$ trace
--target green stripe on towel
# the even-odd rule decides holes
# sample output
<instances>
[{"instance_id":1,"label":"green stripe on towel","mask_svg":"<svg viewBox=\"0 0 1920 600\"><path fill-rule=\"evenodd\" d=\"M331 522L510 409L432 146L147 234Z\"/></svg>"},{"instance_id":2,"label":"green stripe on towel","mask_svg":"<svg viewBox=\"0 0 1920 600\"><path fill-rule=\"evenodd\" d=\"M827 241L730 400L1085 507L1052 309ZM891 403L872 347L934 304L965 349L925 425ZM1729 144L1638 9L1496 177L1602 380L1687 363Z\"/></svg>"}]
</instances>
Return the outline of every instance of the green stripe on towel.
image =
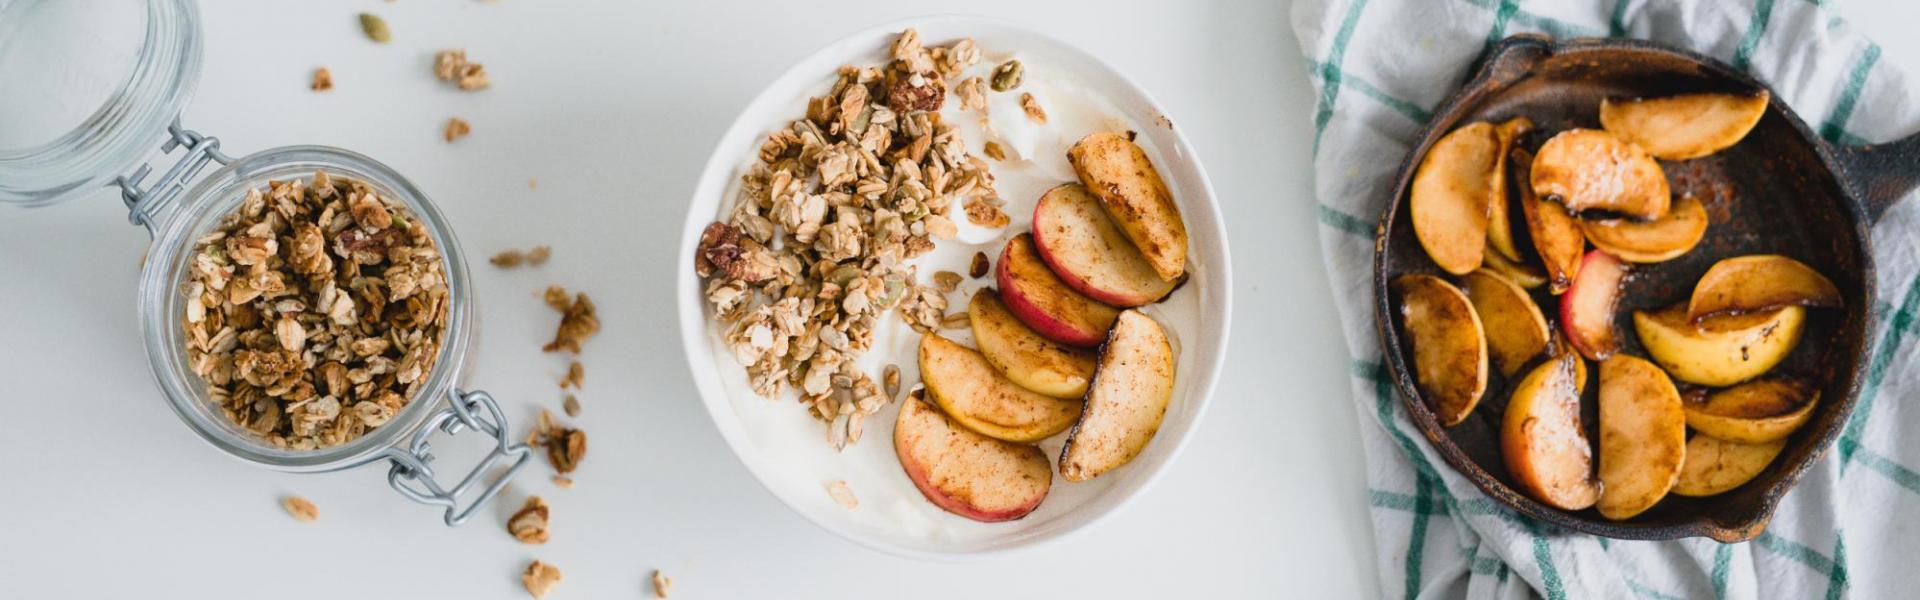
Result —
<instances>
[{"instance_id":1,"label":"green stripe on towel","mask_svg":"<svg viewBox=\"0 0 1920 600\"><path fill-rule=\"evenodd\" d=\"M1336 34L1322 73L1322 78L1326 83L1322 86L1320 102L1315 115L1315 133L1313 147L1316 154L1326 127L1333 113L1341 85L1342 74L1340 70L1347 46L1351 39L1367 0L1354 0L1345 16L1341 26Z\"/></svg>"},{"instance_id":2,"label":"green stripe on towel","mask_svg":"<svg viewBox=\"0 0 1920 600\"><path fill-rule=\"evenodd\" d=\"M1732 60L1732 66L1741 70L1749 70L1752 56L1756 49L1769 23L1773 5L1773 0L1756 0L1749 25L1740 43Z\"/></svg>"},{"instance_id":3,"label":"green stripe on towel","mask_svg":"<svg viewBox=\"0 0 1920 600\"><path fill-rule=\"evenodd\" d=\"M1881 49L1877 44L1869 43L1858 62L1854 65L1829 117L1823 123L1820 130L1821 136L1831 142L1838 143L1845 143L1846 132L1845 127L1850 118L1862 89L1881 54Z\"/></svg>"}]
</instances>

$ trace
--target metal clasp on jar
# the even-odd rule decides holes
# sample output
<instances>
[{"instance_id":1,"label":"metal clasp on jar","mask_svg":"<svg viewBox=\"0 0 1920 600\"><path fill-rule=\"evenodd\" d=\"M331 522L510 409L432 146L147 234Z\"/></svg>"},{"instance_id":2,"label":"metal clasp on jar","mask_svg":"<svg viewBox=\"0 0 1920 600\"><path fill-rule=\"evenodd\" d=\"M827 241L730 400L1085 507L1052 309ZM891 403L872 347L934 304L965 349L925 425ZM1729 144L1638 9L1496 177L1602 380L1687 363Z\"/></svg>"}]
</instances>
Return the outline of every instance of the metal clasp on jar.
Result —
<instances>
[{"instance_id":1,"label":"metal clasp on jar","mask_svg":"<svg viewBox=\"0 0 1920 600\"><path fill-rule=\"evenodd\" d=\"M510 440L503 413L492 397L484 391L466 392L456 389L451 391L449 407L434 414L415 432L406 447L390 447L383 454L393 463L387 480L394 489L414 501L445 508L444 519L448 526L457 526L467 521L478 508L484 505L504 487L532 456L529 446ZM467 428L487 434L495 439L495 448L452 489L445 489L436 481L431 464L433 459L429 439L435 430L457 435ZM459 498L481 482L487 472L511 459L511 464L464 508L459 507ZM484 414L475 408L484 408Z\"/></svg>"}]
</instances>

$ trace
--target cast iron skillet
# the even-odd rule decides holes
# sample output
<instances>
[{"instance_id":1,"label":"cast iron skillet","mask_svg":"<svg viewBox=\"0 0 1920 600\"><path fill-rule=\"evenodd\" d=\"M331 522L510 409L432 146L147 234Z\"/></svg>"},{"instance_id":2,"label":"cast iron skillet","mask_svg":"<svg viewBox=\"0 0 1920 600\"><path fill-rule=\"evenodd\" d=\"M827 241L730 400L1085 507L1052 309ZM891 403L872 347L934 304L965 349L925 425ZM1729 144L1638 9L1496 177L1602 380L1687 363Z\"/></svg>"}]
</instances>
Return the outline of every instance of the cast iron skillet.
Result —
<instances>
[{"instance_id":1,"label":"cast iron skillet","mask_svg":"<svg viewBox=\"0 0 1920 600\"><path fill-rule=\"evenodd\" d=\"M1537 127L1519 145L1534 150L1555 132L1572 127L1599 128L1597 108L1602 98L1656 97L1689 92L1755 92L1768 86L1713 58L1647 41L1615 39L1556 40L1525 34L1500 41L1483 57L1474 77L1439 109L1400 169L1394 195L1377 228L1374 287L1378 331L1393 381L1414 421L1450 465L1499 502L1537 520L1611 539L1665 539L1704 536L1725 542L1748 540L1762 532L1778 501L1835 440L1851 412L1864 375L1869 333L1868 312L1875 294L1876 275L1869 240L1870 225L1920 182L1920 135L1878 146L1840 147L1823 142L1775 93L1763 119L1739 144L1705 158L1662 163L1676 198L1690 194L1705 203L1712 221L1702 242L1687 254L1666 263L1636 266L1626 282L1615 320L1628 353L1645 357L1631 327L1631 312L1685 301L1698 277L1719 259L1751 253L1778 253L1793 257L1824 273L1843 291L1844 310L1809 309L1805 336L1792 355L1771 373L1809 377L1822 384L1821 400L1812 417L1765 472L1739 489L1704 499L1670 495L1646 512L1626 521L1605 520L1593 509L1570 512L1545 506L1512 487L1497 445L1509 382L1494 373L1486 394L1465 423L1443 428L1416 389L1410 349L1400 330L1399 299L1390 292L1390 281L1406 273L1444 274L1417 243L1406 206L1413 173L1425 151L1441 136L1463 124L1527 116ZM1590 385L1581 411L1590 439L1596 440L1596 385ZM1534 295L1550 315L1558 303L1542 289Z\"/></svg>"}]
</instances>

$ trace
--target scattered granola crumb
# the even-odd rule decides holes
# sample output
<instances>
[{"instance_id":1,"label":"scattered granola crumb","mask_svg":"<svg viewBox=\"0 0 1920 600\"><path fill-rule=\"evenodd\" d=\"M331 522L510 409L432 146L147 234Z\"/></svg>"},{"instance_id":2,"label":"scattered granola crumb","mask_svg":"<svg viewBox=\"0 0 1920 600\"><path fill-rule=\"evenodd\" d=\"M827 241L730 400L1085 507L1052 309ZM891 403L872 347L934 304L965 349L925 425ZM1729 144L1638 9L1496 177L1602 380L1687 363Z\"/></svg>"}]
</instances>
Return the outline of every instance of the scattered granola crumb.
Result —
<instances>
[{"instance_id":1,"label":"scattered granola crumb","mask_svg":"<svg viewBox=\"0 0 1920 600\"><path fill-rule=\"evenodd\" d=\"M577 361L573 361L569 366L567 373L559 383L561 389L566 389L570 387L574 389L579 389L582 385L584 374L584 370L582 364Z\"/></svg>"},{"instance_id":2,"label":"scattered granola crumb","mask_svg":"<svg viewBox=\"0 0 1920 600\"><path fill-rule=\"evenodd\" d=\"M586 451L587 442L585 433L575 428L563 428L554 423L552 415L549 411L542 409L536 428L528 435L528 444L546 447L549 462L559 474L566 474L575 470Z\"/></svg>"},{"instance_id":3,"label":"scattered granola crumb","mask_svg":"<svg viewBox=\"0 0 1920 600\"><path fill-rule=\"evenodd\" d=\"M564 489L572 489L574 481L570 477L563 475L555 475L552 480L557 487Z\"/></svg>"},{"instance_id":4,"label":"scattered granola crumb","mask_svg":"<svg viewBox=\"0 0 1920 600\"><path fill-rule=\"evenodd\" d=\"M326 67L317 67L313 73L310 88L314 91L324 92L333 89L333 81L330 70Z\"/></svg>"},{"instance_id":5,"label":"scattered granola crumb","mask_svg":"<svg viewBox=\"0 0 1920 600\"><path fill-rule=\"evenodd\" d=\"M890 364L883 369L883 390L886 396L886 401L891 402L899 398L900 386L900 370L897 364Z\"/></svg>"},{"instance_id":6,"label":"scattered granola crumb","mask_svg":"<svg viewBox=\"0 0 1920 600\"><path fill-rule=\"evenodd\" d=\"M546 303L552 308L563 313L571 306L571 296L564 287L556 285L550 285L545 291L543 296Z\"/></svg>"},{"instance_id":7,"label":"scattered granola crumb","mask_svg":"<svg viewBox=\"0 0 1920 600\"><path fill-rule=\"evenodd\" d=\"M537 189L538 183L537 178L533 177L529 177L527 182L529 190Z\"/></svg>"},{"instance_id":8,"label":"scattered granola crumb","mask_svg":"<svg viewBox=\"0 0 1920 600\"><path fill-rule=\"evenodd\" d=\"M655 598L664 599L668 598L670 593L673 582L672 578L665 575L661 570L656 569L652 571L651 580Z\"/></svg>"},{"instance_id":9,"label":"scattered granola crumb","mask_svg":"<svg viewBox=\"0 0 1920 600\"><path fill-rule=\"evenodd\" d=\"M984 143L983 152L987 157L997 161L1005 161L1007 158L1004 148L998 143L994 141L988 141Z\"/></svg>"},{"instance_id":10,"label":"scattered granola crumb","mask_svg":"<svg viewBox=\"0 0 1920 600\"><path fill-rule=\"evenodd\" d=\"M988 114L988 106L985 93L985 83L980 77L976 76L964 80L954 88L955 95L960 99L960 110L976 110L983 116Z\"/></svg>"},{"instance_id":11,"label":"scattered granola crumb","mask_svg":"<svg viewBox=\"0 0 1920 600\"><path fill-rule=\"evenodd\" d=\"M282 501L283 508L287 513L300 522L314 522L318 517L317 507L309 501L299 496L287 496Z\"/></svg>"},{"instance_id":12,"label":"scattered granola crumb","mask_svg":"<svg viewBox=\"0 0 1920 600\"><path fill-rule=\"evenodd\" d=\"M575 395L570 394L565 397L563 404L563 411L570 417L577 417L581 411L581 406L578 399Z\"/></svg>"},{"instance_id":13,"label":"scattered granola crumb","mask_svg":"<svg viewBox=\"0 0 1920 600\"><path fill-rule=\"evenodd\" d=\"M535 559L527 568L522 577L523 584L529 593L536 599L544 599L549 592L562 580L562 573L558 568Z\"/></svg>"},{"instance_id":14,"label":"scattered granola crumb","mask_svg":"<svg viewBox=\"0 0 1920 600\"><path fill-rule=\"evenodd\" d=\"M951 330L964 329L970 327L970 314L965 311L959 311L947 315L941 319L940 324L941 329Z\"/></svg>"},{"instance_id":15,"label":"scattered granola crumb","mask_svg":"<svg viewBox=\"0 0 1920 600\"><path fill-rule=\"evenodd\" d=\"M435 74L437 79L454 82L459 89L470 91L482 89L490 86L490 78L482 64L468 60L464 50L444 50L436 54L435 63Z\"/></svg>"},{"instance_id":16,"label":"scattered granola crumb","mask_svg":"<svg viewBox=\"0 0 1920 600\"><path fill-rule=\"evenodd\" d=\"M364 34L373 41L384 44L391 41L391 33L388 25L382 18L374 14L362 12L358 16Z\"/></svg>"},{"instance_id":17,"label":"scattered granola crumb","mask_svg":"<svg viewBox=\"0 0 1920 600\"><path fill-rule=\"evenodd\" d=\"M1037 101L1031 92L1023 92L1020 101L1022 108L1030 119L1037 124L1043 125L1047 123L1047 114Z\"/></svg>"},{"instance_id":18,"label":"scattered granola crumb","mask_svg":"<svg viewBox=\"0 0 1920 600\"><path fill-rule=\"evenodd\" d=\"M941 270L934 274L933 279L936 286L942 293L952 293L957 289L962 280L961 275L953 271Z\"/></svg>"},{"instance_id":19,"label":"scattered granola crumb","mask_svg":"<svg viewBox=\"0 0 1920 600\"><path fill-rule=\"evenodd\" d=\"M975 197L966 200L963 209L969 222L975 225L988 228L1001 228L1010 224L1010 217L987 197Z\"/></svg>"},{"instance_id":20,"label":"scattered granola crumb","mask_svg":"<svg viewBox=\"0 0 1920 600\"><path fill-rule=\"evenodd\" d=\"M564 299L565 290L561 289L561 299L557 303L552 292L559 287L549 288L547 299L549 305L562 312L563 317L556 331L554 339L543 347L543 351L550 352L566 350L578 355L581 351L580 344L597 333L600 327L595 306L584 292L578 293L570 303Z\"/></svg>"},{"instance_id":21,"label":"scattered granola crumb","mask_svg":"<svg viewBox=\"0 0 1920 600\"><path fill-rule=\"evenodd\" d=\"M971 278L978 279L984 277L991 267L989 257L982 251L975 253L970 263L969 274Z\"/></svg>"},{"instance_id":22,"label":"scattered granola crumb","mask_svg":"<svg viewBox=\"0 0 1920 600\"><path fill-rule=\"evenodd\" d=\"M549 537L548 527L550 515L550 507L538 496L530 496L521 509L508 520L506 526L508 532L521 542L529 544L542 544L548 541Z\"/></svg>"},{"instance_id":23,"label":"scattered granola crumb","mask_svg":"<svg viewBox=\"0 0 1920 600\"><path fill-rule=\"evenodd\" d=\"M518 267L526 261L527 257L523 252L517 249L508 249L500 252L489 259L489 262L496 267L505 268L511 268Z\"/></svg>"},{"instance_id":24,"label":"scattered granola crumb","mask_svg":"<svg viewBox=\"0 0 1920 600\"><path fill-rule=\"evenodd\" d=\"M443 134L445 141L450 143L467 136L471 131L471 127L469 123L458 117L451 117L447 122L443 130Z\"/></svg>"},{"instance_id":25,"label":"scattered granola crumb","mask_svg":"<svg viewBox=\"0 0 1920 600\"><path fill-rule=\"evenodd\" d=\"M834 501L849 510L857 508L859 503L850 486L845 480L832 482L828 489L830 495Z\"/></svg>"},{"instance_id":26,"label":"scattered granola crumb","mask_svg":"<svg viewBox=\"0 0 1920 600\"><path fill-rule=\"evenodd\" d=\"M546 245L539 245L529 250L526 255L526 259L528 264L536 267L544 265L551 257L551 248Z\"/></svg>"}]
</instances>

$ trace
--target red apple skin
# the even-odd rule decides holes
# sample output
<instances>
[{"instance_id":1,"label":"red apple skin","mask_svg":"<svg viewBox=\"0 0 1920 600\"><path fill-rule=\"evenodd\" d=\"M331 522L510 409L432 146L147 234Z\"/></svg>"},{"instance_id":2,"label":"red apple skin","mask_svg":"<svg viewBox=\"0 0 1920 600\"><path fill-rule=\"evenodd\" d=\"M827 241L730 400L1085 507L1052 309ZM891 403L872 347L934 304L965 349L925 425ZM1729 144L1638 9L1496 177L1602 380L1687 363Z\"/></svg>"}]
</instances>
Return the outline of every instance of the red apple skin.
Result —
<instances>
[{"instance_id":1,"label":"red apple skin","mask_svg":"<svg viewBox=\"0 0 1920 600\"><path fill-rule=\"evenodd\" d=\"M1626 266L1621 260L1602 250L1594 249L1585 255L1567 292L1560 299L1560 323L1567 339L1581 355L1596 361L1603 361L1620 349L1618 334L1613 322L1614 314L1621 292L1621 283L1626 273Z\"/></svg>"},{"instance_id":2,"label":"red apple skin","mask_svg":"<svg viewBox=\"0 0 1920 600\"><path fill-rule=\"evenodd\" d=\"M1067 286L1097 301L1122 308L1141 306L1155 302L1168 295L1184 281L1185 275L1172 280L1161 279L1153 267L1110 218L1099 200L1079 183L1058 185L1044 194L1036 205L1032 223L1033 242L1041 258Z\"/></svg>"},{"instance_id":3,"label":"red apple skin","mask_svg":"<svg viewBox=\"0 0 1920 600\"><path fill-rule=\"evenodd\" d=\"M1043 337L1065 345L1094 349L1106 340L1107 333L1119 315L1119 310L1079 293L1066 285L1039 257L1028 233L1010 239L998 261L996 272L997 286L1009 311Z\"/></svg>"},{"instance_id":4,"label":"red apple skin","mask_svg":"<svg viewBox=\"0 0 1920 600\"><path fill-rule=\"evenodd\" d=\"M897 459L908 477L925 498L947 512L969 519L982 522L1002 522L1020 519L1038 508L1050 492L1051 470L1045 454L1036 446L994 440L965 429L918 397L910 397L903 402L897 417L894 442ZM996 509L981 507L955 493L941 488L933 482L930 466L913 449L916 435L940 434L949 431L969 443L999 446L1000 451L1018 453L1018 458L1030 468L1036 461L1039 468L1037 488L1030 498L1016 504ZM943 431L928 431L942 427Z\"/></svg>"}]
</instances>

